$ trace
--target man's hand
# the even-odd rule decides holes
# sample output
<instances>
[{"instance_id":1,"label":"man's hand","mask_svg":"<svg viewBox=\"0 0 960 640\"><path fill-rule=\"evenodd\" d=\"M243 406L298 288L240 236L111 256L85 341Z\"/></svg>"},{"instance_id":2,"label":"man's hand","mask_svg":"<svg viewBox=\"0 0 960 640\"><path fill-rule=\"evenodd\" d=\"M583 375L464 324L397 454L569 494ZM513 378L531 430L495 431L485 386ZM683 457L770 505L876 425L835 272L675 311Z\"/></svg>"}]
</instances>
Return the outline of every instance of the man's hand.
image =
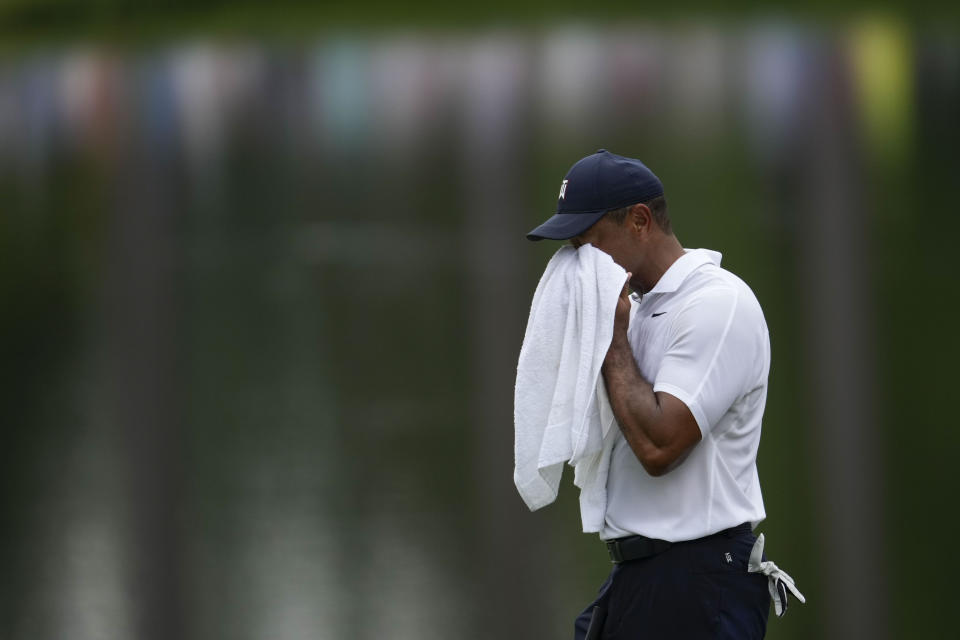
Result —
<instances>
[{"instance_id":1,"label":"man's hand","mask_svg":"<svg viewBox=\"0 0 960 640\"><path fill-rule=\"evenodd\" d=\"M627 340L627 331L630 317L631 307L629 284L632 274L628 272L626 278L625 282L617 302L614 319L613 341L617 341L618 339Z\"/></svg>"}]
</instances>

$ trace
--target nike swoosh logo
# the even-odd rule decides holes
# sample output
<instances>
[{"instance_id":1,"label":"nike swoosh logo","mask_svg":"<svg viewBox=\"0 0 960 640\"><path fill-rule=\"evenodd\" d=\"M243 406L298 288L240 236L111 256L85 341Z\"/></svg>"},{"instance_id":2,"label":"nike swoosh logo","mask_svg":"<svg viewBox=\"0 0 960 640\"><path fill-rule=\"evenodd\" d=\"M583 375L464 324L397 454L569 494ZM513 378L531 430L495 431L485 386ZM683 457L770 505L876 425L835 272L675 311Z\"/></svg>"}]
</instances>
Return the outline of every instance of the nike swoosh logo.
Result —
<instances>
[{"instance_id":1,"label":"nike swoosh logo","mask_svg":"<svg viewBox=\"0 0 960 640\"><path fill-rule=\"evenodd\" d=\"M668 312L658 312L660 313L655 313L650 316L652 317L657 317L663 315Z\"/></svg>"}]
</instances>

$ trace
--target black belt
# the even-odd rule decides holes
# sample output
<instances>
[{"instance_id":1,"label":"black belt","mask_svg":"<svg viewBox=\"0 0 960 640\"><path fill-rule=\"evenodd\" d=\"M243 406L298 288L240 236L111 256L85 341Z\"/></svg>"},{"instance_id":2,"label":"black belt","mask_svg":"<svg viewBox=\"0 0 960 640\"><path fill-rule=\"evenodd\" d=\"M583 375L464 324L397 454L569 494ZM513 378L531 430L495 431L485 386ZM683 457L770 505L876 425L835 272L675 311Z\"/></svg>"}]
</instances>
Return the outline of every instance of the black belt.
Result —
<instances>
[{"instance_id":1,"label":"black belt","mask_svg":"<svg viewBox=\"0 0 960 640\"><path fill-rule=\"evenodd\" d=\"M619 563L642 559L656 555L665 551L672 547L674 543L658 539L649 538L639 535L635 535L606 541L608 553L613 563ZM752 531L751 523L745 523L699 539L701 540L721 535L731 537Z\"/></svg>"},{"instance_id":2,"label":"black belt","mask_svg":"<svg viewBox=\"0 0 960 640\"><path fill-rule=\"evenodd\" d=\"M674 543L662 540L649 538L639 535L609 540L606 544L610 558L613 563L619 563L646 558L660 553L670 548Z\"/></svg>"}]
</instances>

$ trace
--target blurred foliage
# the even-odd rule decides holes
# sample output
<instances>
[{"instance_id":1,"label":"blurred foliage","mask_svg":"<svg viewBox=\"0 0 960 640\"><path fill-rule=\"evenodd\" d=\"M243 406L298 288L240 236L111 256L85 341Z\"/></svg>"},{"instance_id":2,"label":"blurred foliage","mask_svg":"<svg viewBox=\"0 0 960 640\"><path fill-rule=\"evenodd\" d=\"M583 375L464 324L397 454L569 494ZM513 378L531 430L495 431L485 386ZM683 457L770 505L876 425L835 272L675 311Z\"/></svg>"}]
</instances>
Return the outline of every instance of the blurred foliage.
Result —
<instances>
[{"instance_id":1,"label":"blurred foliage","mask_svg":"<svg viewBox=\"0 0 960 640\"><path fill-rule=\"evenodd\" d=\"M587 6L571 0L551 2L511 2L507 0L462 4L428 1L398 3L387 0L368 0L360 4L344 0L311 1L283 0L267 3L254 0L212 1L167 0L147 2L135 0L3 0L0 4L0 29L7 47L30 42L94 37L135 44L158 38L179 37L192 34L311 35L318 29L343 28L364 29L452 27L458 29L493 27L537 27L571 20L613 25L625 19L666 22L673 20L717 23L749 17L780 21L843 21L873 14L892 15L934 25L959 13L956 5L935 0L878 2L867 0L848 0L840 3L823 0L771 7L768 3L746 0L724 4L722 8L703 0L638 7L635 1L617 0Z\"/></svg>"}]
</instances>

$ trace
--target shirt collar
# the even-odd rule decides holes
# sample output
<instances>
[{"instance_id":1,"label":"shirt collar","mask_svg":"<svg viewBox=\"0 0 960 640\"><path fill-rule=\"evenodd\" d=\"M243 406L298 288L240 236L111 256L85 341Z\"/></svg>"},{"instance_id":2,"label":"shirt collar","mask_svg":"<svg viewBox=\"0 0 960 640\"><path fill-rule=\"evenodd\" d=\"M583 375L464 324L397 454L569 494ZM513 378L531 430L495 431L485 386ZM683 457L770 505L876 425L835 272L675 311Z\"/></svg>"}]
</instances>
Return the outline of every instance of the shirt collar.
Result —
<instances>
[{"instance_id":1,"label":"shirt collar","mask_svg":"<svg viewBox=\"0 0 960 640\"><path fill-rule=\"evenodd\" d=\"M684 249L685 254L675 261L660 278L648 294L661 293L668 293L676 291L682 283L693 271L706 264L713 264L719 267L722 257L721 253L706 249Z\"/></svg>"}]
</instances>

